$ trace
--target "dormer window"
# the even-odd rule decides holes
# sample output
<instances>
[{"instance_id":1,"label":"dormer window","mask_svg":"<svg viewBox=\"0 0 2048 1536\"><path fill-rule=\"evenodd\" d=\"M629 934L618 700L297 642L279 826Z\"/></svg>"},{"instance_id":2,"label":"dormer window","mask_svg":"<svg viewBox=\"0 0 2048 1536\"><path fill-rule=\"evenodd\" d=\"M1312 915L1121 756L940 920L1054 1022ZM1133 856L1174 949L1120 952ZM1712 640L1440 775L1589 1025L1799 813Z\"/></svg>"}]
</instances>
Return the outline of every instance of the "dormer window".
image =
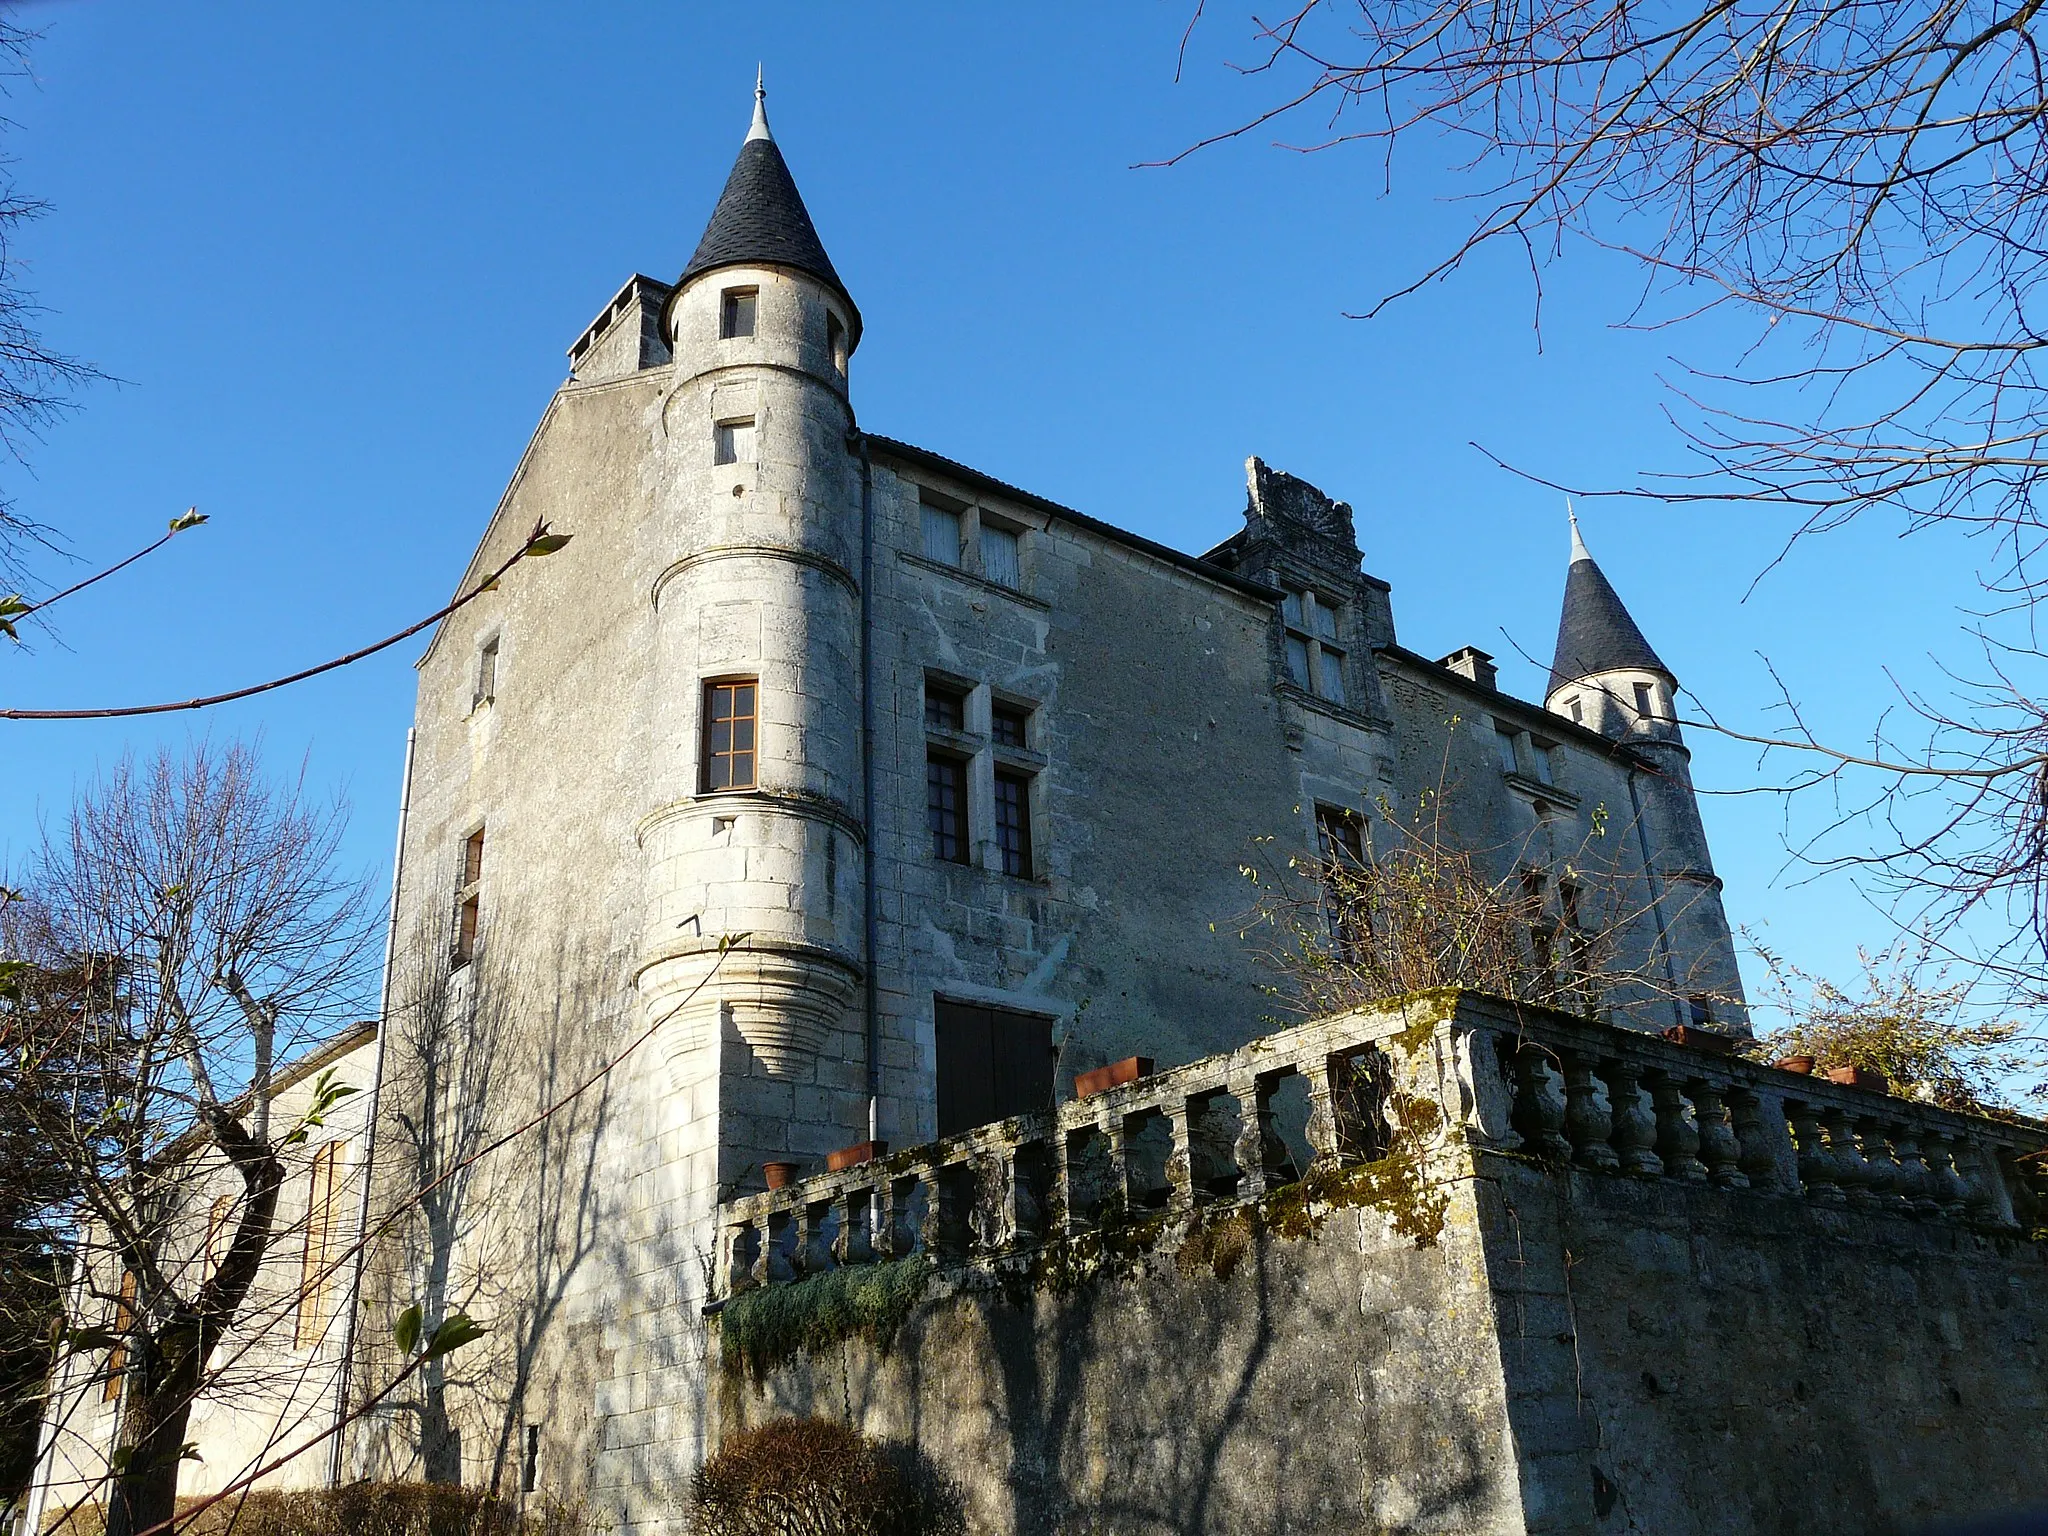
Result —
<instances>
[{"instance_id":1,"label":"dormer window","mask_svg":"<svg viewBox=\"0 0 2048 1536\"><path fill-rule=\"evenodd\" d=\"M755 455L755 421L751 416L718 423L715 428L714 461L718 466L753 462Z\"/></svg>"},{"instance_id":2,"label":"dormer window","mask_svg":"<svg viewBox=\"0 0 2048 1536\"><path fill-rule=\"evenodd\" d=\"M747 338L755 335L758 291L755 287L726 289L722 294L720 336L725 339Z\"/></svg>"},{"instance_id":3,"label":"dormer window","mask_svg":"<svg viewBox=\"0 0 2048 1536\"><path fill-rule=\"evenodd\" d=\"M1345 701L1343 670L1344 652L1338 644L1339 612L1337 606L1309 589L1286 589L1282 607L1288 675L1297 687L1338 704Z\"/></svg>"}]
</instances>

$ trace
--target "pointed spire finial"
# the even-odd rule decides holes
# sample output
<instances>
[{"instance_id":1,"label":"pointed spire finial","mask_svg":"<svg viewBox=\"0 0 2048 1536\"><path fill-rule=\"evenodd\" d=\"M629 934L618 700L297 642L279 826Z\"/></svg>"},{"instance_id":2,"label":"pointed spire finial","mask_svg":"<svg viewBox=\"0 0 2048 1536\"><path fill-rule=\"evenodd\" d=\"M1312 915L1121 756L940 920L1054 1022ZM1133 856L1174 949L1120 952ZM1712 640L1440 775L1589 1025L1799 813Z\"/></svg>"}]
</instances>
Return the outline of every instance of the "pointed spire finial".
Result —
<instances>
[{"instance_id":1,"label":"pointed spire finial","mask_svg":"<svg viewBox=\"0 0 2048 1536\"><path fill-rule=\"evenodd\" d=\"M745 142L762 141L773 142L765 111L765 91L762 66L757 63L757 79L753 117Z\"/></svg>"},{"instance_id":2,"label":"pointed spire finial","mask_svg":"<svg viewBox=\"0 0 2048 1536\"><path fill-rule=\"evenodd\" d=\"M1571 540L1571 561L1590 560L1591 556L1582 539L1571 499L1567 497L1567 508Z\"/></svg>"}]
</instances>

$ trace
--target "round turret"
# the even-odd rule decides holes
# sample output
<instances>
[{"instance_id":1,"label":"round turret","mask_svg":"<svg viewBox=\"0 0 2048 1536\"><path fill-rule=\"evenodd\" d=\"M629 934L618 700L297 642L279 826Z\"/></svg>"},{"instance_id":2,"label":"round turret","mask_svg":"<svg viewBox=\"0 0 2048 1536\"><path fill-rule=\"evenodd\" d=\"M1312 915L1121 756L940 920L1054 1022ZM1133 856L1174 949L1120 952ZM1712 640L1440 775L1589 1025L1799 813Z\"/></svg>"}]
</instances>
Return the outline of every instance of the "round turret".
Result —
<instances>
[{"instance_id":1,"label":"round turret","mask_svg":"<svg viewBox=\"0 0 2048 1536\"><path fill-rule=\"evenodd\" d=\"M702 241L665 308L674 379L659 408L651 540L658 541L656 682L646 708L661 743L640 836L648 878L640 989L650 1014L674 1018L661 1037L678 1091L717 1083L720 1158L732 1168L839 1146L866 1113L857 1097L844 1116L819 1082L820 1063L862 1051L859 1021L850 1011L861 977L860 496L845 365L859 334L859 313L830 264L771 135L758 88L753 125Z\"/></svg>"}]
</instances>

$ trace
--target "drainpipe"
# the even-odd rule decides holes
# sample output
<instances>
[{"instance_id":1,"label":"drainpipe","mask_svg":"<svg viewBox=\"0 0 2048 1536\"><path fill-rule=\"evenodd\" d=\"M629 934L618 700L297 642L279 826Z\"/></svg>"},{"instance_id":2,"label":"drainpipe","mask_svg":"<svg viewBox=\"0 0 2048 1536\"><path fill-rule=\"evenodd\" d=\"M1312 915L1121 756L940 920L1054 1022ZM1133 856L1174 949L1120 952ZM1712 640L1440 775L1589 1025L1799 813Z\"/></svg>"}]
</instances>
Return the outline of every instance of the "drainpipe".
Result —
<instances>
[{"instance_id":1,"label":"drainpipe","mask_svg":"<svg viewBox=\"0 0 2048 1536\"><path fill-rule=\"evenodd\" d=\"M1683 1026L1690 1021L1683 1001L1678 996L1678 984L1662 906L1662 890L1654 867L1637 785L1637 769L1632 761L1626 773L1642 865L1648 886L1659 948L1670 987L1676 1021Z\"/></svg>"},{"instance_id":2,"label":"drainpipe","mask_svg":"<svg viewBox=\"0 0 2048 1536\"><path fill-rule=\"evenodd\" d=\"M863 957L869 1140L879 1137L879 1101L881 1088L879 999L877 969L878 941L878 859L876 830L874 665L873 650L873 596L875 536L872 473L869 444L864 432L857 435L861 475L862 544L860 606L861 648L862 809L864 853Z\"/></svg>"},{"instance_id":3,"label":"drainpipe","mask_svg":"<svg viewBox=\"0 0 2048 1536\"><path fill-rule=\"evenodd\" d=\"M399 915L399 896L406 840L417 730L408 729L394 857L386 941L381 977L377 1043L368 1104L361 1187L354 1238L355 1245L334 1403L334 1432L329 1442L327 1477L328 1487L340 1487L343 1472L344 1422L348 1409L362 1285L366 1259L365 1250L389 1020L390 988Z\"/></svg>"}]
</instances>

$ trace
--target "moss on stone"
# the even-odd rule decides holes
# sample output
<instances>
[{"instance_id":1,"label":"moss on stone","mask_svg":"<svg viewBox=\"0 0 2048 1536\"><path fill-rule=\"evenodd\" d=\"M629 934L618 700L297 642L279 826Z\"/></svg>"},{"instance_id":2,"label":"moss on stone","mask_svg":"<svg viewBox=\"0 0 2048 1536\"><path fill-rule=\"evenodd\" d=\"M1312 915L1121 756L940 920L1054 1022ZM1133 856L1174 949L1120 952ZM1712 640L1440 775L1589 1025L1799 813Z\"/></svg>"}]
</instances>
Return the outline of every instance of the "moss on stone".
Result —
<instances>
[{"instance_id":1,"label":"moss on stone","mask_svg":"<svg viewBox=\"0 0 2048 1536\"><path fill-rule=\"evenodd\" d=\"M852 1337L861 1337L884 1349L921 1299L934 1268L927 1257L918 1255L901 1261L838 1268L790 1283L756 1288L730 1299L717 1315L724 1363L729 1370L745 1366L757 1378L800 1352L815 1352Z\"/></svg>"}]
</instances>

